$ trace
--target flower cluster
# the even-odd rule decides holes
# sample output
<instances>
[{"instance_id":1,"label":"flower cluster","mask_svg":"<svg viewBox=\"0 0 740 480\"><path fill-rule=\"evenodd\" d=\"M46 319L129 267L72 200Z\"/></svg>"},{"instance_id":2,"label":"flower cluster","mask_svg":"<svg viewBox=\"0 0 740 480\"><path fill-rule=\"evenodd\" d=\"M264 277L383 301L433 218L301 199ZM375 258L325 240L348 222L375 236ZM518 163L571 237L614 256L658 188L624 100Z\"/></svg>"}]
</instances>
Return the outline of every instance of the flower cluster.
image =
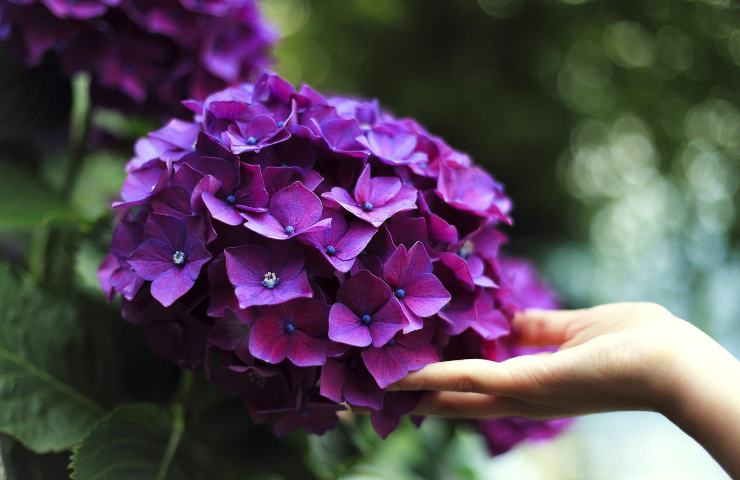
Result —
<instances>
[{"instance_id":1,"label":"flower cluster","mask_svg":"<svg viewBox=\"0 0 740 480\"><path fill-rule=\"evenodd\" d=\"M177 109L182 98L203 98L214 90L246 80L269 62L268 52L276 36L260 15L255 0L0 0L0 38L9 37L29 65L39 64L48 52L56 53L64 70L69 74L80 71L92 72L95 102L108 106L155 113L171 113Z\"/></svg>"},{"instance_id":2,"label":"flower cluster","mask_svg":"<svg viewBox=\"0 0 740 480\"><path fill-rule=\"evenodd\" d=\"M137 143L116 208L119 214L110 252L98 272L106 293L122 295L125 318L143 326L148 342L160 354L181 366L204 370L212 382L241 396L254 422L273 421L278 435L301 428L319 434L333 427L344 404L370 409L372 424L381 436L389 434L418 401L417 393L385 392L388 386L429 363L458 356L481 357L487 344L508 337L513 310L521 295L530 295L508 280L507 266L498 255L505 238L498 227L509 222L510 202L499 183L461 153L411 119L397 119L379 109L377 102L324 97L306 85L297 90L278 76L265 73L256 82L214 93L203 101L184 102L194 113L194 121L173 120Z\"/></svg>"}]
</instances>

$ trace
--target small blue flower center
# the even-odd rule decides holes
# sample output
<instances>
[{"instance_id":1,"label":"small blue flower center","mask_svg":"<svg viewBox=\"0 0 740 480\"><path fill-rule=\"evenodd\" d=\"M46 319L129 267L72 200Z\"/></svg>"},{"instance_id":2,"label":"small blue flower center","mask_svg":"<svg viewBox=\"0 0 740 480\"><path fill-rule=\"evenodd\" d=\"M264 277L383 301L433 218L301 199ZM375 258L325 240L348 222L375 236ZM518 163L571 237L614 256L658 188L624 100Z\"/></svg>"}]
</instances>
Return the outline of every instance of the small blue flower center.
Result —
<instances>
[{"instance_id":1,"label":"small blue flower center","mask_svg":"<svg viewBox=\"0 0 740 480\"><path fill-rule=\"evenodd\" d=\"M474 245L471 240L466 240L463 244L458 250L458 254L461 258L465 259L469 258L472 253L474 249Z\"/></svg>"},{"instance_id":2,"label":"small blue flower center","mask_svg":"<svg viewBox=\"0 0 740 480\"><path fill-rule=\"evenodd\" d=\"M371 323L372 319L371 315L370 315L366 313L361 316L361 320L363 324L367 325Z\"/></svg>"},{"instance_id":3,"label":"small blue flower center","mask_svg":"<svg viewBox=\"0 0 740 480\"><path fill-rule=\"evenodd\" d=\"M284 232L289 235L292 235L295 231L295 230L294 226L290 225L289 225L284 228Z\"/></svg>"},{"instance_id":4,"label":"small blue flower center","mask_svg":"<svg viewBox=\"0 0 740 480\"><path fill-rule=\"evenodd\" d=\"M368 211L372 211L374 207L374 205L370 202L365 202L362 206L363 210Z\"/></svg>"},{"instance_id":5,"label":"small blue flower center","mask_svg":"<svg viewBox=\"0 0 740 480\"><path fill-rule=\"evenodd\" d=\"M226 202L231 205L233 205L236 203L237 199L237 198L235 195L231 194L226 197Z\"/></svg>"},{"instance_id":6,"label":"small blue flower center","mask_svg":"<svg viewBox=\"0 0 740 480\"><path fill-rule=\"evenodd\" d=\"M279 277L273 272L267 272L264 276L263 280L260 282L263 286L269 289L272 289L279 285L280 281Z\"/></svg>"},{"instance_id":7,"label":"small blue flower center","mask_svg":"<svg viewBox=\"0 0 740 480\"><path fill-rule=\"evenodd\" d=\"M330 245L326 247L326 254L330 256L332 256L336 254L336 248L332 245Z\"/></svg>"},{"instance_id":8,"label":"small blue flower center","mask_svg":"<svg viewBox=\"0 0 740 480\"><path fill-rule=\"evenodd\" d=\"M285 125L285 122L281 120L282 121L278 121L277 124L278 127L281 128Z\"/></svg>"},{"instance_id":9,"label":"small blue flower center","mask_svg":"<svg viewBox=\"0 0 740 480\"><path fill-rule=\"evenodd\" d=\"M257 138L253 136L251 136L246 139L246 144L251 146L256 144L257 142Z\"/></svg>"},{"instance_id":10,"label":"small blue flower center","mask_svg":"<svg viewBox=\"0 0 740 480\"><path fill-rule=\"evenodd\" d=\"M404 298L406 294L405 290L401 288L400 288L395 291L395 296L400 299Z\"/></svg>"},{"instance_id":11,"label":"small blue flower center","mask_svg":"<svg viewBox=\"0 0 740 480\"><path fill-rule=\"evenodd\" d=\"M296 326L291 322L287 322L284 327L285 331L285 332L289 334L294 332L296 330Z\"/></svg>"},{"instance_id":12,"label":"small blue flower center","mask_svg":"<svg viewBox=\"0 0 740 480\"><path fill-rule=\"evenodd\" d=\"M178 250L173 253L172 260L175 265L180 266L184 265L186 261L186 256L185 252Z\"/></svg>"}]
</instances>

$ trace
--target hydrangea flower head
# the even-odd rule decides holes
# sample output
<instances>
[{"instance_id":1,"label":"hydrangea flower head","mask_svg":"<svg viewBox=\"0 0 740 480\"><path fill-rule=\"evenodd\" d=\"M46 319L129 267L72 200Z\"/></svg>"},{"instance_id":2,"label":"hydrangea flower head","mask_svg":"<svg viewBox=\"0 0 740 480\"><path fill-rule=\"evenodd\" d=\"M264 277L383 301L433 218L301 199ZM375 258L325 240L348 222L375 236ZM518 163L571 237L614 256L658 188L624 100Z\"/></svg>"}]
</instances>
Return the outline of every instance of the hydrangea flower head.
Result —
<instances>
[{"instance_id":1,"label":"hydrangea flower head","mask_svg":"<svg viewBox=\"0 0 740 480\"><path fill-rule=\"evenodd\" d=\"M255 0L214 0L205 2L192 0L0 0L0 31L6 32L13 46L30 66L40 64L49 53L56 56L67 74L85 70L93 75L94 99L100 104L147 113L171 113L179 110L182 97L204 98L209 92L249 79L270 62L268 51L277 36L260 14Z\"/></svg>"},{"instance_id":2,"label":"hydrangea flower head","mask_svg":"<svg viewBox=\"0 0 740 480\"><path fill-rule=\"evenodd\" d=\"M217 92L204 99L184 102L193 112L193 120L175 119L137 143L116 208L119 220L110 253L99 270L101 284L108 294L121 294L126 319L144 326L153 349L179 365L203 369L211 382L241 397L255 423L270 421L279 435L300 428L320 434L335 426L344 404L372 409L371 423L382 437L388 435L418 402L418 394L386 391L391 384L432 362L464 356L484 358L495 345L503 345L510 336L510 322L522 294L526 299L536 291L511 279L512 264L500 258L499 249L505 238L500 229L509 223L510 203L500 184L463 154L410 119L398 119L380 109L377 102L324 96L305 85L297 89L276 75L265 73L255 82ZM204 11L217 11L218 2L192 3Z\"/></svg>"}]
</instances>

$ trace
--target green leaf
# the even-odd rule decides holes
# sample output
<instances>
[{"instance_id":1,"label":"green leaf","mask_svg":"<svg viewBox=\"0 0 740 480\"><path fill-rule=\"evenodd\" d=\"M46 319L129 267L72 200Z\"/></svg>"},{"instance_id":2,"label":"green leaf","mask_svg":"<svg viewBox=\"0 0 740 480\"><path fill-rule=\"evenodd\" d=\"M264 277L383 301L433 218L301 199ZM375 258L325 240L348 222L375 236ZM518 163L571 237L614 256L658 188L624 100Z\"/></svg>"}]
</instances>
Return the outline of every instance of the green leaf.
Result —
<instances>
[{"instance_id":1,"label":"green leaf","mask_svg":"<svg viewBox=\"0 0 740 480\"><path fill-rule=\"evenodd\" d=\"M122 480L127 479L182 480L212 478L233 478L233 474L226 473L218 458L214 458L205 445L201 444L185 432L185 424L182 409L176 406L169 410L153 404L137 403L118 407L102 418L90 433L74 451L70 465L72 480Z\"/></svg>"},{"instance_id":2,"label":"green leaf","mask_svg":"<svg viewBox=\"0 0 740 480\"><path fill-rule=\"evenodd\" d=\"M85 356L83 333L72 305L50 296L35 288L26 280L15 279L6 266L0 265L0 337L0 430L18 440L31 450L40 453L64 450L79 442L105 410L82 389L84 382L80 377L88 362L96 362L96 358Z\"/></svg>"},{"instance_id":3,"label":"green leaf","mask_svg":"<svg viewBox=\"0 0 740 480\"><path fill-rule=\"evenodd\" d=\"M111 203L120 197L120 189L125 177L125 157L112 151L97 151L84 158L74 190L71 196L71 203L78 214L85 219L94 220L111 212Z\"/></svg>"},{"instance_id":4,"label":"green leaf","mask_svg":"<svg viewBox=\"0 0 740 480\"><path fill-rule=\"evenodd\" d=\"M339 478L350 471L355 465L359 461L371 451L370 447L354 425L348 425L341 423L337 427L321 436L312 435L308 437L309 450L307 458L309 468L321 479L332 479Z\"/></svg>"}]
</instances>

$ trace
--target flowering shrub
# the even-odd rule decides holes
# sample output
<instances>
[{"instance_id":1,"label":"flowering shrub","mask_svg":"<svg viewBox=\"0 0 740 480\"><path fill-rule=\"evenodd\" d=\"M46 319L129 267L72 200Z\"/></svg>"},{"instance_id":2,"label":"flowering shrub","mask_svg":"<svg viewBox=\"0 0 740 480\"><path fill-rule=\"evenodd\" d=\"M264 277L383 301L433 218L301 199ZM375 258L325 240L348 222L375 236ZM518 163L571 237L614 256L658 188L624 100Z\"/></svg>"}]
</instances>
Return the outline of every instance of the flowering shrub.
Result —
<instances>
[{"instance_id":1,"label":"flowering shrub","mask_svg":"<svg viewBox=\"0 0 740 480\"><path fill-rule=\"evenodd\" d=\"M38 65L49 51L57 54L64 70L69 74L80 71L89 71L94 75L94 100L105 105L129 108L135 103L138 110L169 113L179 106L180 98L203 98L209 92L245 80L269 62L268 51L276 36L263 21L254 0L0 0L0 38L8 37L29 65Z\"/></svg>"},{"instance_id":2,"label":"flowering shrub","mask_svg":"<svg viewBox=\"0 0 740 480\"><path fill-rule=\"evenodd\" d=\"M335 426L343 403L370 409L373 427L386 437L418 401L418 393L384 392L388 386L431 362L450 358L481 357L493 342L508 339L512 314L522 300L543 293L508 277L509 263L499 258L499 246L506 240L498 227L509 222L510 203L501 185L464 155L410 119L397 119L379 109L377 102L323 96L304 84L298 91L276 75L264 74L256 82L214 93L203 101L184 102L194 113L194 121L173 120L137 143L116 208L120 220L114 232L111 251L99 270L100 281L108 295L121 294L125 319L142 326L153 349L179 366L204 370L212 382L241 396L254 422L273 421L278 435L302 428L318 435Z\"/></svg>"}]
</instances>

